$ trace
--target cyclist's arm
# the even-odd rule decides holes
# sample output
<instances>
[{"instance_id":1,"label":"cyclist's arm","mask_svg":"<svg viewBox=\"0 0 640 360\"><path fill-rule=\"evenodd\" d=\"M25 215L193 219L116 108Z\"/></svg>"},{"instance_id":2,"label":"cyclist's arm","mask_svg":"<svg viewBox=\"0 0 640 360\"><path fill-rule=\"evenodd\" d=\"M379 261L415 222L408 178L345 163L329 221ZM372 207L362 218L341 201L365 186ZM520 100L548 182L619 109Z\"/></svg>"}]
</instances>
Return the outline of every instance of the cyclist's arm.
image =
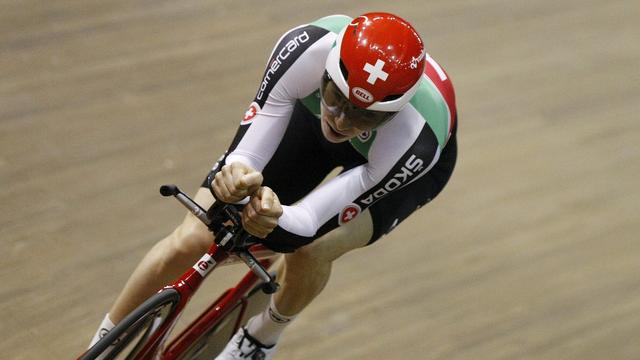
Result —
<instances>
[{"instance_id":1,"label":"cyclist's arm","mask_svg":"<svg viewBox=\"0 0 640 360\"><path fill-rule=\"evenodd\" d=\"M271 55L267 67L259 85L257 93L233 142L225 163L230 163L236 161L243 163L261 172L275 152L285 132L293 110L296 100L305 97L318 88L323 73L326 56L326 48L330 46L331 36L327 36L328 31L314 26L305 25L293 29L282 36Z\"/></svg>"},{"instance_id":2,"label":"cyclist's arm","mask_svg":"<svg viewBox=\"0 0 640 360\"><path fill-rule=\"evenodd\" d=\"M327 182L309 194L298 203L292 206L283 206L283 214L279 221L279 226L268 236L275 241L285 238L287 242L295 241L307 242L340 225L340 216L345 207L355 205L362 211L380 199L425 175L437 161L440 155L440 148L433 132L422 119L417 120L412 108L401 113L391 122L380 129L369 153L369 162L345 172Z\"/></svg>"}]
</instances>

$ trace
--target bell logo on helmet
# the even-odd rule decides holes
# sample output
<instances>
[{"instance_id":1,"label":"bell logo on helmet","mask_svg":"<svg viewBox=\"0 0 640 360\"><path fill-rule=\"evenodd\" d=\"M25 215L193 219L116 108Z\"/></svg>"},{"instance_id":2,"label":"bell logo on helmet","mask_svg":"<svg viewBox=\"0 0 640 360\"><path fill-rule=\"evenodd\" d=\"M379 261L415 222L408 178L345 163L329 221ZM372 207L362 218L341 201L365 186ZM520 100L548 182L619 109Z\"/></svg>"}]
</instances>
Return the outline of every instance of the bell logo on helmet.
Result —
<instances>
[{"instance_id":1,"label":"bell logo on helmet","mask_svg":"<svg viewBox=\"0 0 640 360\"><path fill-rule=\"evenodd\" d=\"M378 59L375 65L372 65L368 63L365 63L363 70L369 73L369 77L366 81L372 85L374 85L378 78L385 82L389 74L382 70L385 64L384 60Z\"/></svg>"},{"instance_id":2,"label":"bell logo on helmet","mask_svg":"<svg viewBox=\"0 0 640 360\"><path fill-rule=\"evenodd\" d=\"M364 89L359 87L354 87L351 92L357 98L363 102L368 103L374 102L373 101L373 96L371 93Z\"/></svg>"}]
</instances>

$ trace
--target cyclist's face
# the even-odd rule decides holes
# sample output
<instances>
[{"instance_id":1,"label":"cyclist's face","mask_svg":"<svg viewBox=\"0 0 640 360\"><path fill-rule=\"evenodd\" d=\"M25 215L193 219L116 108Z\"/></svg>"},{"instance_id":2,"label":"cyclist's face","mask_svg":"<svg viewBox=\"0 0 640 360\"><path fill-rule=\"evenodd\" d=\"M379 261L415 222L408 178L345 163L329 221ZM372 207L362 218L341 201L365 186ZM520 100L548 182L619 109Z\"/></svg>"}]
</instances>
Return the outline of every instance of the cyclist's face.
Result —
<instances>
[{"instance_id":1,"label":"cyclist's face","mask_svg":"<svg viewBox=\"0 0 640 360\"><path fill-rule=\"evenodd\" d=\"M322 104L321 107L321 128L325 138L331 142L336 143L346 141L367 130L363 129L360 129L352 125L343 113L337 116L331 113L329 109L327 109L326 105Z\"/></svg>"},{"instance_id":2,"label":"cyclist's face","mask_svg":"<svg viewBox=\"0 0 640 360\"><path fill-rule=\"evenodd\" d=\"M357 107L350 102L342 93L325 71L320 88L321 100L321 125L324 136L331 142L337 143L348 140L356 136L365 131L369 131L379 126L394 116L396 113L366 110Z\"/></svg>"}]
</instances>

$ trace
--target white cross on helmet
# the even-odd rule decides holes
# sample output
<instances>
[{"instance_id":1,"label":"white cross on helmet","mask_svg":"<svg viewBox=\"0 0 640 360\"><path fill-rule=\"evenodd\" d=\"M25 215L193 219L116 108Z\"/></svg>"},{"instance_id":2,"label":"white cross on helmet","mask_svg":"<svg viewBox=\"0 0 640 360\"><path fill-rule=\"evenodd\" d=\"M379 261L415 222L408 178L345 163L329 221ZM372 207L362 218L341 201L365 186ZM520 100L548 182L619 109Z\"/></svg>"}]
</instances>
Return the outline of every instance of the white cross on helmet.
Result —
<instances>
[{"instance_id":1,"label":"white cross on helmet","mask_svg":"<svg viewBox=\"0 0 640 360\"><path fill-rule=\"evenodd\" d=\"M366 81L372 85L374 85L378 78L385 82L389 74L382 70L385 64L383 60L377 58L376 64L372 65L368 63L365 63L363 70L369 73L369 77Z\"/></svg>"}]
</instances>

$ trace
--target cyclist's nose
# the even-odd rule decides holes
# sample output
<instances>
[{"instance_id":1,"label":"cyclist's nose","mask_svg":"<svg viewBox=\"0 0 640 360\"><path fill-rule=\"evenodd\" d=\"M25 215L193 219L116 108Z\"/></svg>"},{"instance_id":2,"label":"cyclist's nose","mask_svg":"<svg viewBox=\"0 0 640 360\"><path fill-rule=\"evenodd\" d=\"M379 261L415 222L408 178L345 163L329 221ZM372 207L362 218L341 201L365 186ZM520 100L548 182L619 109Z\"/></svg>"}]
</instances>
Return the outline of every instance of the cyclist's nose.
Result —
<instances>
[{"instance_id":1,"label":"cyclist's nose","mask_svg":"<svg viewBox=\"0 0 640 360\"><path fill-rule=\"evenodd\" d=\"M340 116L334 117L334 123L337 131L346 131L351 129L352 125L343 112L339 115Z\"/></svg>"}]
</instances>

